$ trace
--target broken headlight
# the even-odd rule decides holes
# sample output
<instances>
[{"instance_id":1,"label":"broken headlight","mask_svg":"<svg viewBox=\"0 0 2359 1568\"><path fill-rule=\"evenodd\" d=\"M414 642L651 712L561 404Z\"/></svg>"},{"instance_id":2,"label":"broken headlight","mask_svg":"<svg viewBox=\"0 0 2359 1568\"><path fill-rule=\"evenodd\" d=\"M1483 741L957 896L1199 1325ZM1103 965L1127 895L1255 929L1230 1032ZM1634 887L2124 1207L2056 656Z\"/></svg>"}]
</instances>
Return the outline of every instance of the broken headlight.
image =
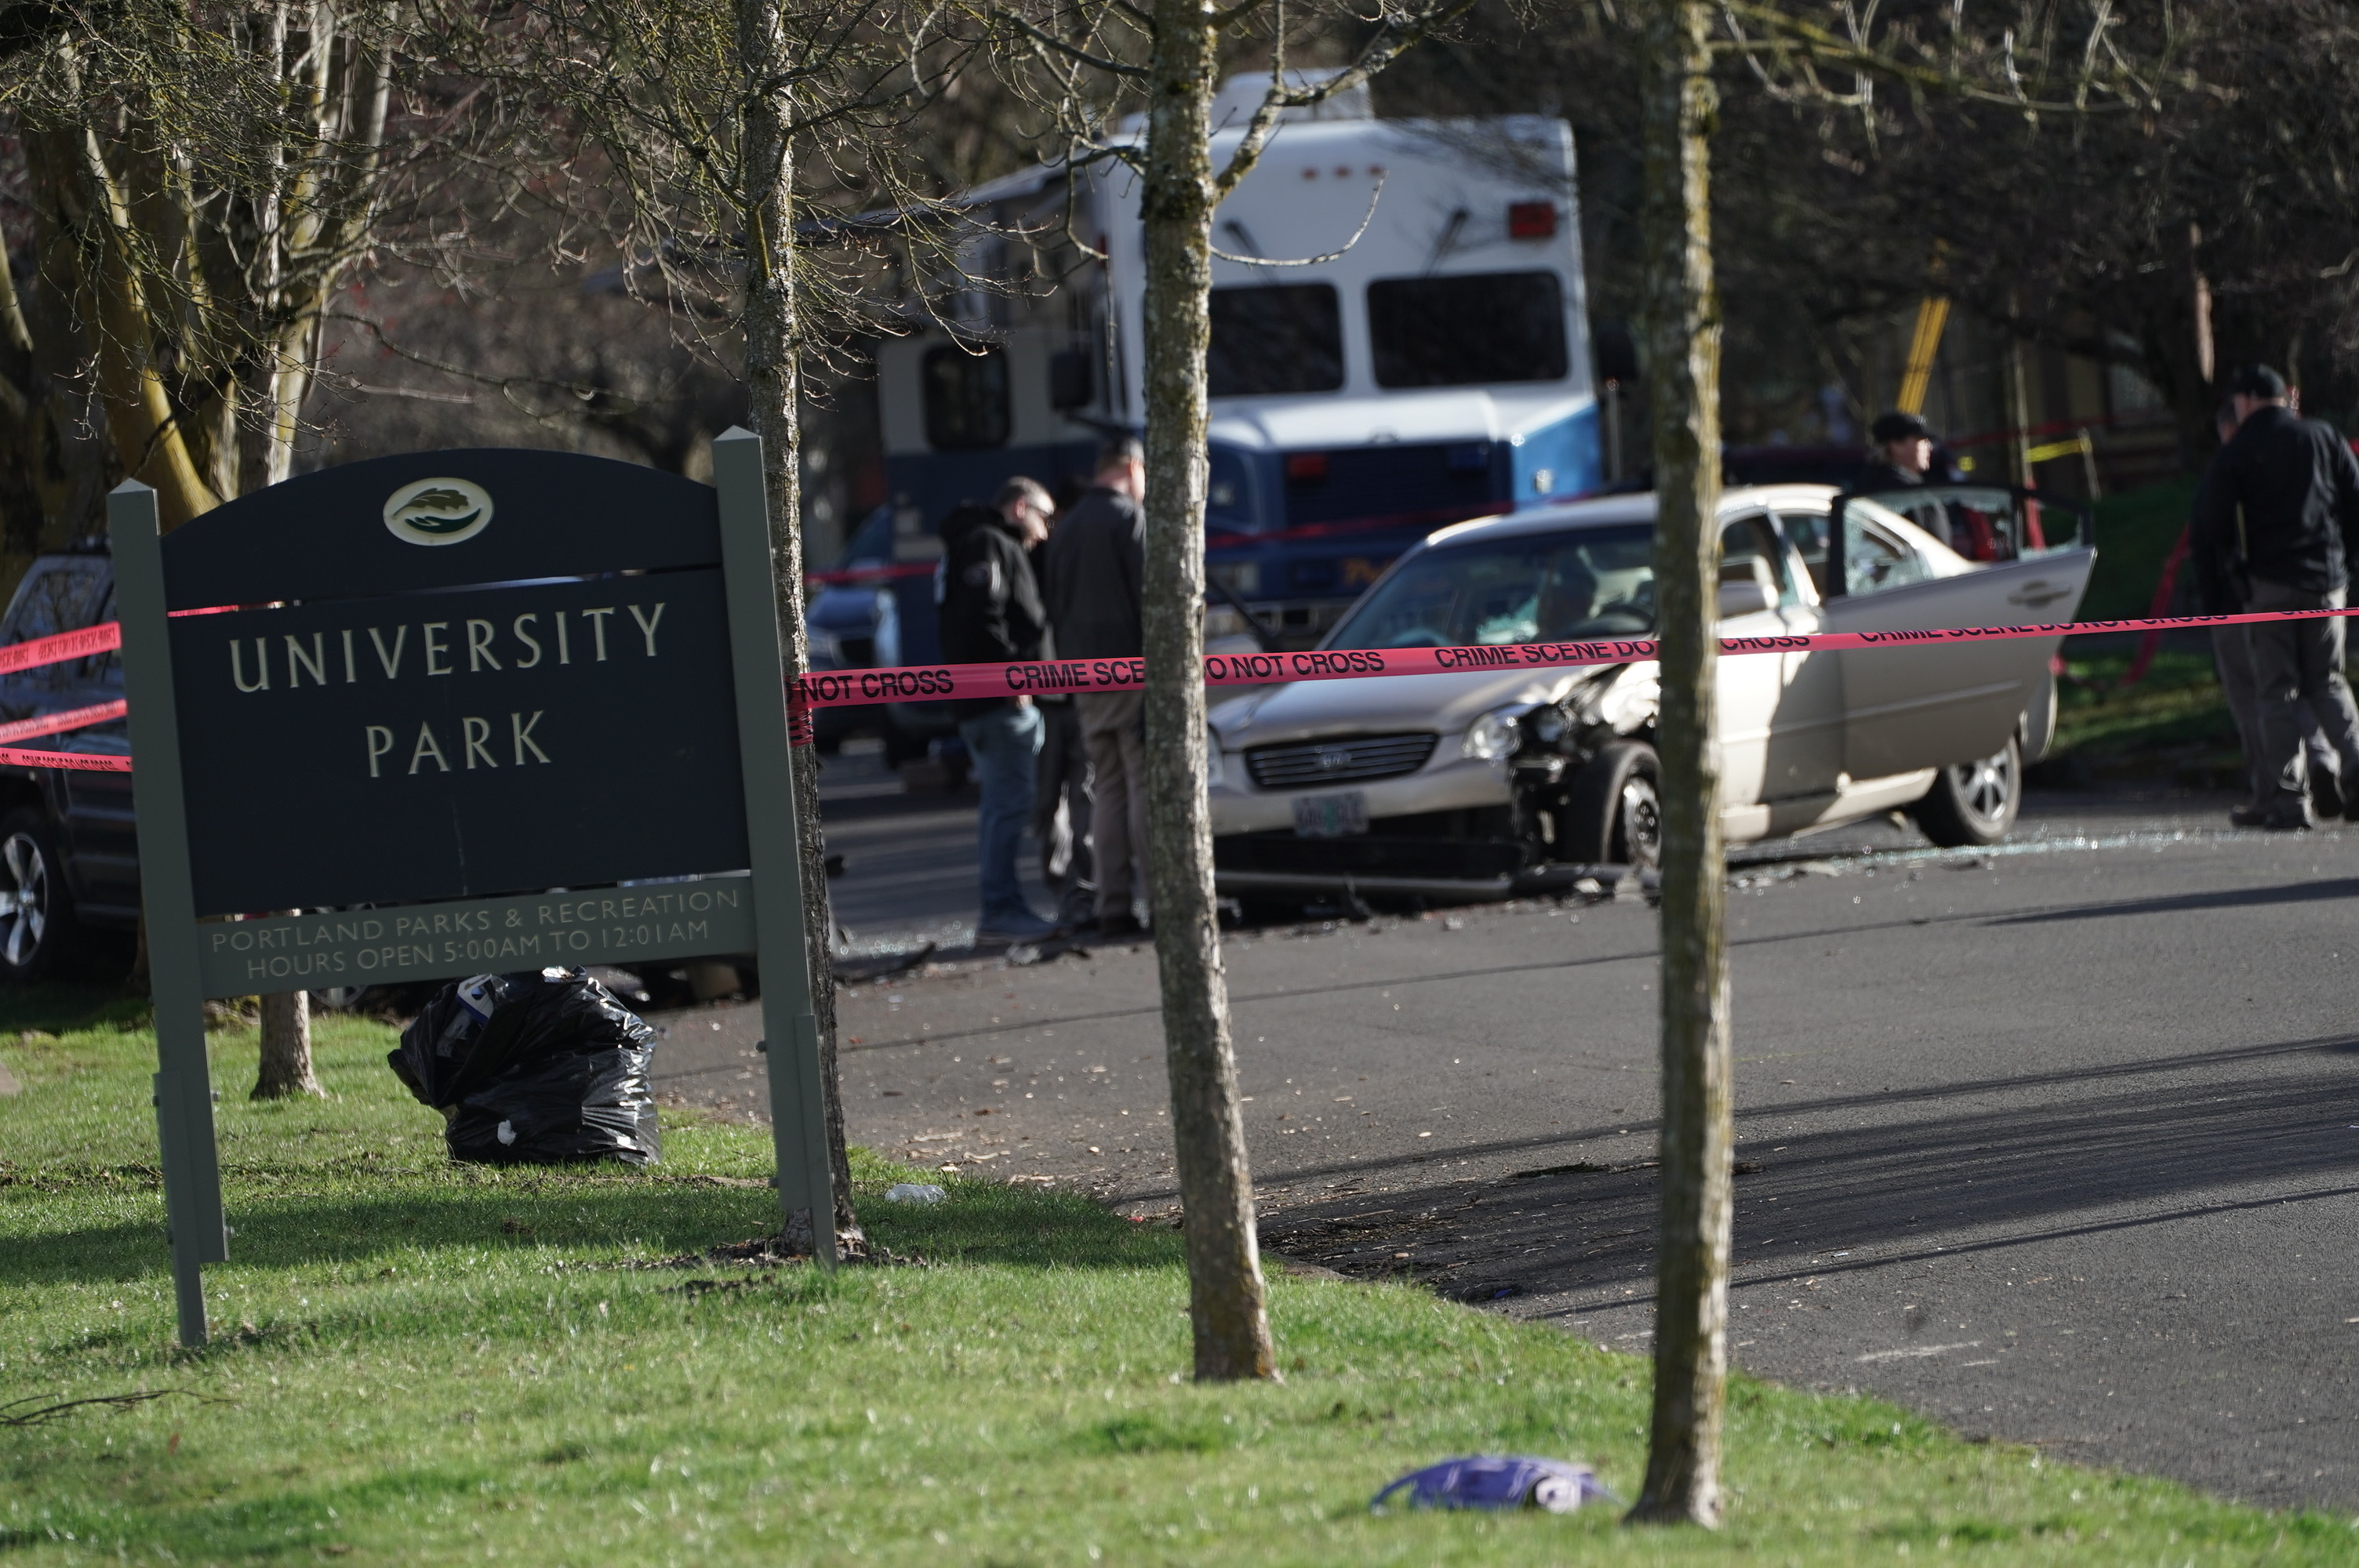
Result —
<instances>
[{"instance_id":1,"label":"broken headlight","mask_svg":"<svg viewBox=\"0 0 2359 1568\"><path fill-rule=\"evenodd\" d=\"M1498 709L1482 715L1470 727L1462 744L1462 757L1485 761L1495 761L1511 755L1522 743L1521 716L1525 709L1520 707Z\"/></svg>"}]
</instances>

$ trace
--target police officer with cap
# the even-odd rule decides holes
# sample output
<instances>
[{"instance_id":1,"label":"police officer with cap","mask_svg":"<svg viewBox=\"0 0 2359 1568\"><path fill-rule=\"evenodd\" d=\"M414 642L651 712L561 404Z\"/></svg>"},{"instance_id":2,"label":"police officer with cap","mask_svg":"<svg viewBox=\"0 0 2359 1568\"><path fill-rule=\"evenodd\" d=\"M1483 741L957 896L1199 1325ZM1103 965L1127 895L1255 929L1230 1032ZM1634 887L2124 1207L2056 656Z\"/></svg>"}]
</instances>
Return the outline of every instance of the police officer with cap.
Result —
<instances>
[{"instance_id":1,"label":"police officer with cap","mask_svg":"<svg viewBox=\"0 0 2359 1568\"><path fill-rule=\"evenodd\" d=\"M2242 579L2237 598L2252 612L2340 609L2347 602L2346 563L2359 547L2359 461L2332 426L2302 419L2290 408L2287 384L2273 368L2257 364L2239 371L2231 384L2238 428L2204 475L2196 497L2190 528L2191 551L2209 569ZM2304 788L2302 715L2306 708L2341 761L2342 800L2332 799L2321 778L2310 781L2321 807L2348 806L2359 774L2359 713L2343 673L2346 633L2341 617L2260 622L2244 628L2255 679L2264 779L2272 795L2261 803L2261 827L2295 831L2312 825Z\"/></svg>"},{"instance_id":2,"label":"police officer with cap","mask_svg":"<svg viewBox=\"0 0 2359 1568\"><path fill-rule=\"evenodd\" d=\"M1941 496L1907 500L1893 493L1924 486L1953 483L1955 477L1940 460L1930 428L1920 416L1894 410L1878 417L1870 428L1877 460L1867 465L1849 486L1849 493L1876 497L1945 544L1955 547L1959 543L1949 506Z\"/></svg>"},{"instance_id":3,"label":"police officer with cap","mask_svg":"<svg viewBox=\"0 0 2359 1568\"><path fill-rule=\"evenodd\" d=\"M1919 415L1896 411L1881 415L1872 425L1870 434L1880 459L1864 469L1851 488L1856 492L1870 493L1942 481L1943 476L1935 470L1933 439L1927 424Z\"/></svg>"}]
</instances>

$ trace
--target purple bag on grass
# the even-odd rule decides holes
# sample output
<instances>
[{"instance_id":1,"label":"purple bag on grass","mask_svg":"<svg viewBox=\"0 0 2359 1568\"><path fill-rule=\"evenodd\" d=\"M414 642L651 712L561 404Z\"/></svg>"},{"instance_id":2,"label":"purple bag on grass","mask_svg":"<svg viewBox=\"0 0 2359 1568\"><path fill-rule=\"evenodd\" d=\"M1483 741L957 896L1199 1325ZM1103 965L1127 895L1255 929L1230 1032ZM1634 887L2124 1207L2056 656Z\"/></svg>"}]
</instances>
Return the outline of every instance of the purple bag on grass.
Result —
<instances>
[{"instance_id":1,"label":"purple bag on grass","mask_svg":"<svg viewBox=\"0 0 2359 1568\"><path fill-rule=\"evenodd\" d=\"M1451 1460L1404 1475L1383 1488L1371 1501L1371 1510L1381 1510L1391 1495L1408 1487L1409 1507L1437 1509L1500 1509L1536 1508L1554 1513L1573 1513L1588 1498L1613 1498L1589 1466L1529 1456L1475 1455Z\"/></svg>"}]
</instances>

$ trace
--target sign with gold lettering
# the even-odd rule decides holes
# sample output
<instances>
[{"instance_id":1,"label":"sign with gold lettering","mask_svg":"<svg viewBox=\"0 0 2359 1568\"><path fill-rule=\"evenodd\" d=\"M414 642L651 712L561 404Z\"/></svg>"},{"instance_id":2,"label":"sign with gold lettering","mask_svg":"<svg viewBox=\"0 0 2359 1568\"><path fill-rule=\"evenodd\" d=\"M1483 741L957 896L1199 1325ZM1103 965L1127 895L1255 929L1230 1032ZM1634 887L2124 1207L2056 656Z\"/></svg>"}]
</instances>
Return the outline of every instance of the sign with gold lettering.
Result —
<instances>
[{"instance_id":1,"label":"sign with gold lettering","mask_svg":"<svg viewBox=\"0 0 2359 1568\"><path fill-rule=\"evenodd\" d=\"M727 625L720 571L693 570L293 604L174 619L169 629L179 694L185 796L192 822L207 826L190 843L199 914L517 891L739 869L747 862Z\"/></svg>"},{"instance_id":2,"label":"sign with gold lettering","mask_svg":"<svg viewBox=\"0 0 2359 1568\"><path fill-rule=\"evenodd\" d=\"M206 1336L200 1265L227 1257L202 1017L204 997L707 955L755 954L761 975L780 1198L788 1223L834 1212L806 925L777 594L758 441L736 430L714 442L715 486L580 454L516 450L445 451L354 462L267 487L162 535L152 490L126 482L109 500L159 1068L157 1102L182 1341Z\"/></svg>"},{"instance_id":3,"label":"sign with gold lettering","mask_svg":"<svg viewBox=\"0 0 2359 1568\"><path fill-rule=\"evenodd\" d=\"M716 495L711 487L628 464L565 453L495 450L428 453L364 461L295 479L201 516L161 541L169 632L196 914L201 915L489 894L745 869L748 856Z\"/></svg>"}]
</instances>

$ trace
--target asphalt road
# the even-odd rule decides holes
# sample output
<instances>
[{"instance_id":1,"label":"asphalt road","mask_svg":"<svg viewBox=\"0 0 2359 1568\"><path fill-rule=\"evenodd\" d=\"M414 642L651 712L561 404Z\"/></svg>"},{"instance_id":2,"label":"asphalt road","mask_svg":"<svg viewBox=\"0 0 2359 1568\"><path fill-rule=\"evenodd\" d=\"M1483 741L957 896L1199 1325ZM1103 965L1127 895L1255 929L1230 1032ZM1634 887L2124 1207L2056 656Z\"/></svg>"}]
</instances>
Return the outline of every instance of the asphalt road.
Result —
<instances>
[{"instance_id":1,"label":"asphalt road","mask_svg":"<svg viewBox=\"0 0 2359 1568\"><path fill-rule=\"evenodd\" d=\"M1731 899L1740 1173L1732 1341L1740 1366L1792 1383L1875 1390L1954 1425L2271 1505L2359 1506L2359 1043L2351 970L2359 964L2359 830L2286 838L2223 832L2224 803L2037 798L2015 842L1983 856L1901 849L1752 867ZM1355 1275L1410 1274L1441 1292L1637 1351L1650 1333L1656 1092L1654 912L1627 901L1580 906L1527 903L1234 935L1224 947L1266 1244ZM1135 1213L1169 1212L1174 1200L1151 950L1115 947L1028 968L950 962L843 991L843 1072L853 1138L913 1161L1090 1191ZM728 1005L669 1015L657 1076L669 1092L759 1113L758 1010Z\"/></svg>"}]
</instances>

